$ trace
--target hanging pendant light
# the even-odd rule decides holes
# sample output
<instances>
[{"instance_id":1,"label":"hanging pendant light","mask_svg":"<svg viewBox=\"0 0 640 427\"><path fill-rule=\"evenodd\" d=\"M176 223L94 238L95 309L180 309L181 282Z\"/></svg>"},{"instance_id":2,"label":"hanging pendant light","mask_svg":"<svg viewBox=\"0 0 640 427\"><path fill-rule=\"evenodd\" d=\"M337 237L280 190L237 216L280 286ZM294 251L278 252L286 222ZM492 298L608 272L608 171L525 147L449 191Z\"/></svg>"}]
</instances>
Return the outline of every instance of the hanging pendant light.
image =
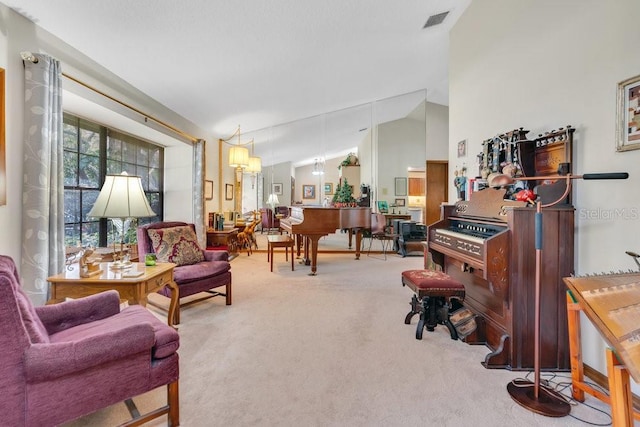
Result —
<instances>
[{"instance_id":1,"label":"hanging pendant light","mask_svg":"<svg viewBox=\"0 0 640 427\"><path fill-rule=\"evenodd\" d=\"M232 146L229 152L229 166L243 169L249 167L249 150L245 147L241 145L240 138L241 133L240 130L240 126L238 126L238 133L237 131L238 139L238 146Z\"/></svg>"},{"instance_id":2,"label":"hanging pendant light","mask_svg":"<svg viewBox=\"0 0 640 427\"><path fill-rule=\"evenodd\" d=\"M248 159L248 165L246 169L245 170L247 173L256 174L261 172L261 158L254 155L254 143L252 139L251 144L251 155Z\"/></svg>"},{"instance_id":3,"label":"hanging pendant light","mask_svg":"<svg viewBox=\"0 0 640 427\"><path fill-rule=\"evenodd\" d=\"M324 173L324 162L316 158L315 161L312 173L314 175L323 175Z\"/></svg>"}]
</instances>

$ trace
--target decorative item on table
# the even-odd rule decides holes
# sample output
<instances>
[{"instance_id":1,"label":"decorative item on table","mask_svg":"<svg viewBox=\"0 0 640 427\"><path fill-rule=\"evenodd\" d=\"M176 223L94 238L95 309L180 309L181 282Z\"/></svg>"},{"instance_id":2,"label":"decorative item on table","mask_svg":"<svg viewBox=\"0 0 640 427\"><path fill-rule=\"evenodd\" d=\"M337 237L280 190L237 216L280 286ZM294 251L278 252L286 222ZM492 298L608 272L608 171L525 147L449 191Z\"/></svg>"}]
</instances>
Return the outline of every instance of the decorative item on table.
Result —
<instances>
[{"instance_id":1,"label":"decorative item on table","mask_svg":"<svg viewBox=\"0 0 640 427\"><path fill-rule=\"evenodd\" d=\"M214 229L217 231L223 231L224 229L225 218L223 213L216 213L215 216Z\"/></svg>"},{"instance_id":2,"label":"decorative item on table","mask_svg":"<svg viewBox=\"0 0 640 427\"><path fill-rule=\"evenodd\" d=\"M81 256L82 256L84 251L82 247L78 241L78 246L65 247L65 263L66 267L69 271L73 270L73 264L78 263Z\"/></svg>"},{"instance_id":3,"label":"decorative item on table","mask_svg":"<svg viewBox=\"0 0 640 427\"><path fill-rule=\"evenodd\" d=\"M515 194L515 200L520 201L528 202L530 204L534 204L535 200L537 196L532 190L526 189L522 189L524 190L521 190Z\"/></svg>"},{"instance_id":4,"label":"decorative item on table","mask_svg":"<svg viewBox=\"0 0 640 427\"><path fill-rule=\"evenodd\" d=\"M83 250L83 252L79 260L80 277L91 277L102 273L102 270L100 268L100 262L101 258L97 256L93 255L95 250L88 248Z\"/></svg>"},{"instance_id":5,"label":"decorative item on table","mask_svg":"<svg viewBox=\"0 0 640 427\"><path fill-rule=\"evenodd\" d=\"M148 266L154 266L156 265L157 255L154 253L149 253L145 255L145 265Z\"/></svg>"},{"instance_id":6,"label":"decorative item on table","mask_svg":"<svg viewBox=\"0 0 640 427\"><path fill-rule=\"evenodd\" d=\"M86 216L96 218L111 218L112 226L117 229L120 236L120 248L119 255L124 254L124 236L129 227L132 218L151 217L156 215L150 206L142 186L141 178L137 176L129 176L125 171L120 175L107 175L94 205ZM125 264L121 258L116 259L115 238L114 241L114 262L109 267L113 269L120 269L128 267L131 263Z\"/></svg>"},{"instance_id":7,"label":"decorative item on table","mask_svg":"<svg viewBox=\"0 0 640 427\"><path fill-rule=\"evenodd\" d=\"M456 187L457 197L458 200L465 200L466 196L467 179L465 175L466 171L466 165L461 170L455 169L454 174L454 186Z\"/></svg>"}]
</instances>

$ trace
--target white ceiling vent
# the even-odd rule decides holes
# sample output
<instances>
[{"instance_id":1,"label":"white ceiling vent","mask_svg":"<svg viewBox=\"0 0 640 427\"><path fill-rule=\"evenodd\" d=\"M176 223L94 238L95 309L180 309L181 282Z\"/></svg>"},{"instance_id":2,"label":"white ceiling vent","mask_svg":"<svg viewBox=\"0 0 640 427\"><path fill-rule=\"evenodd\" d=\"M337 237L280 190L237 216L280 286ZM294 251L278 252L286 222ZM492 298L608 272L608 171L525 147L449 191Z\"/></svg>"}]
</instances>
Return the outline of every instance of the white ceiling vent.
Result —
<instances>
[{"instance_id":1,"label":"white ceiling vent","mask_svg":"<svg viewBox=\"0 0 640 427\"><path fill-rule=\"evenodd\" d=\"M430 16L423 27L423 29L425 29L442 23L448 14L450 12L447 12L449 11L437 14Z\"/></svg>"}]
</instances>

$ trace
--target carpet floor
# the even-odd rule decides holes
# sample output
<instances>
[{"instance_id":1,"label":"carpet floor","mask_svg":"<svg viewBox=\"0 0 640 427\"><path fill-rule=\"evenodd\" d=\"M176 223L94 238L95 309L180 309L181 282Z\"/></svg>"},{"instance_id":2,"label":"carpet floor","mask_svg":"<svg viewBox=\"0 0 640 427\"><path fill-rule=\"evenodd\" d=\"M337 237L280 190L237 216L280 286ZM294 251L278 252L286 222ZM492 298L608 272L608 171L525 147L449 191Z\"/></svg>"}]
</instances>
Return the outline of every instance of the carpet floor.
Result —
<instances>
[{"instance_id":1,"label":"carpet floor","mask_svg":"<svg viewBox=\"0 0 640 427\"><path fill-rule=\"evenodd\" d=\"M538 415L514 403L505 389L509 382L529 373L485 368L480 363L488 352L485 346L472 346L451 339L446 327L438 326L434 332L425 332L422 340L415 340L416 316L410 326L404 324L412 292L401 286L400 275L403 270L422 268L423 257L400 257L391 253L385 261L380 253L365 254L356 262L352 254L321 252L318 258L318 276L308 276L309 267L296 264L293 272L282 251L275 254L274 273L269 273L264 238L258 232L260 251L247 256L245 252L232 261L234 305L225 306L223 298L215 298L191 305L182 311L180 358L180 413L182 426L557 426L610 425L609 407L588 396L587 405L575 404L569 417L551 418ZM124 404L118 404L68 424L72 426L110 426L126 421L128 414ZM166 401L165 389L159 389L134 399L142 412ZM545 377L568 395L569 372ZM335 235L334 240L324 238L321 247L345 247L346 236ZM164 426L167 420L161 419L147 425Z\"/></svg>"}]
</instances>

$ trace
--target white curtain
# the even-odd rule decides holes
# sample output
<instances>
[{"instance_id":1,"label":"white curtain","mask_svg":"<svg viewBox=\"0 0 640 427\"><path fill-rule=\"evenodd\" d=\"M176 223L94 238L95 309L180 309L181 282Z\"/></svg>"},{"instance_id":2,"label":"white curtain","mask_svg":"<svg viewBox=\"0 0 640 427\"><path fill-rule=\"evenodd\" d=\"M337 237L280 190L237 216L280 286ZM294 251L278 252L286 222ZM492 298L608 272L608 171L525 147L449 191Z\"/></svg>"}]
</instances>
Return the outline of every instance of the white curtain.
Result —
<instances>
[{"instance_id":1,"label":"white curtain","mask_svg":"<svg viewBox=\"0 0 640 427\"><path fill-rule=\"evenodd\" d=\"M21 274L25 291L29 294L34 304L41 305L48 300L48 286L47 277L61 272L64 267L64 202L63 143L61 94L61 73L59 61L43 54L35 54L37 62L25 60L24 147L22 236L22 255Z\"/></svg>"},{"instance_id":2,"label":"white curtain","mask_svg":"<svg viewBox=\"0 0 640 427\"><path fill-rule=\"evenodd\" d=\"M206 233L204 217L204 190L205 140L199 139L194 143L193 150L193 162L194 166L193 173L194 212L194 219L193 219L201 247L206 247Z\"/></svg>"}]
</instances>

